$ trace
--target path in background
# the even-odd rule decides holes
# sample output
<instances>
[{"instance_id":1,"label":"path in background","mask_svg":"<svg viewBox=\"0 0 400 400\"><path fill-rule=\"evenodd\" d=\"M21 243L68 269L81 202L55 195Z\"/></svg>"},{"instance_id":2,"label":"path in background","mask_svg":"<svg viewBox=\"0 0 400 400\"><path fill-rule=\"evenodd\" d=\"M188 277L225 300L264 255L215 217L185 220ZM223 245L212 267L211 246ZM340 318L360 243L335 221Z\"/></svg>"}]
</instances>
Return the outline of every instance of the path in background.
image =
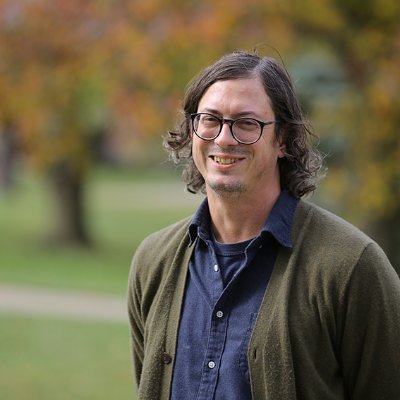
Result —
<instances>
[{"instance_id":1,"label":"path in background","mask_svg":"<svg viewBox=\"0 0 400 400\"><path fill-rule=\"evenodd\" d=\"M91 320L128 323L127 308L126 298L118 296L103 295L70 291L66 291L51 289L36 288L25 286L17 286L0 284L0 315L6 313L8 314L30 316L46 316L86 320Z\"/></svg>"},{"instance_id":2,"label":"path in background","mask_svg":"<svg viewBox=\"0 0 400 400\"><path fill-rule=\"evenodd\" d=\"M128 323L126 299L122 296L102 295L91 293L45 288L0 283L0 315L7 314L30 316L46 316L87 320L93 320ZM185 185L179 180L168 180L152 182L133 182L129 184L117 181L98 183L92 189L91 194L100 210L108 211L118 209L126 211L133 209L146 210L155 208L168 210L180 209L187 210L187 215L196 210L204 196L191 194L185 191Z\"/></svg>"}]
</instances>

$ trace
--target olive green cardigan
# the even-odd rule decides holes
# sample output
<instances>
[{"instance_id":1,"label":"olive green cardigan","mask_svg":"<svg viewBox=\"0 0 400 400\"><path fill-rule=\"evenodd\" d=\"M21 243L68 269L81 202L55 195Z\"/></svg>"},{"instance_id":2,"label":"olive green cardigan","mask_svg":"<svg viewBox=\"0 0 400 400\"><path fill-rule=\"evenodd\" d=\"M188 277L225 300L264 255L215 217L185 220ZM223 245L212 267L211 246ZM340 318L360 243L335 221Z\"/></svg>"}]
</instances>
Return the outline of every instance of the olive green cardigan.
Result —
<instances>
[{"instance_id":1,"label":"olive green cardigan","mask_svg":"<svg viewBox=\"0 0 400 400\"><path fill-rule=\"evenodd\" d=\"M249 346L248 353L252 395L254 400L343 400L400 400L400 279L377 244L348 223L310 203L300 201L294 217L292 250L281 248L261 306ZM180 313L189 261L194 245L190 247L187 232L190 219L186 219L148 237L139 247L134 257L129 280L128 305L131 328L133 360L139 400L169 399Z\"/></svg>"}]
</instances>

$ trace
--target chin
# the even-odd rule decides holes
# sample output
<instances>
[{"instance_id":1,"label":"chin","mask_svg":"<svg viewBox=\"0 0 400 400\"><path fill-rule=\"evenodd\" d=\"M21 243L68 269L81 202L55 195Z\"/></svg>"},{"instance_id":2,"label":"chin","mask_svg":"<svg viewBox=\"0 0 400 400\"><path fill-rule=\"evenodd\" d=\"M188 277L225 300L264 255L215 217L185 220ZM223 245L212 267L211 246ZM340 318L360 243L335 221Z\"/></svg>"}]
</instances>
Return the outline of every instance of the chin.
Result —
<instances>
[{"instance_id":1,"label":"chin","mask_svg":"<svg viewBox=\"0 0 400 400\"><path fill-rule=\"evenodd\" d=\"M240 182L216 182L208 184L208 187L215 192L220 194L237 193L239 194L245 192L245 188L243 184Z\"/></svg>"}]
</instances>

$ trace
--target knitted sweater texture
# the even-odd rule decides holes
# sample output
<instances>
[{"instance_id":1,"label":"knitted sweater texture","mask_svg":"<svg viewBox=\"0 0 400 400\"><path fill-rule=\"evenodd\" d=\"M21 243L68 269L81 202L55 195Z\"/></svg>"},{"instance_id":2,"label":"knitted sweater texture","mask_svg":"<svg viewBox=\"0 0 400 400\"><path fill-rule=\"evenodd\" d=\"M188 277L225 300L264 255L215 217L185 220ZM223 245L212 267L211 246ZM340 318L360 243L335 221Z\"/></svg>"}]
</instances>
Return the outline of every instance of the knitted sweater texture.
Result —
<instances>
[{"instance_id":1,"label":"knitted sweater texture","mask_svg":"<svg viewBox=\"0 0 400 400\"><path fill-rule=\"evenodd\" d=\"M256 400L400 400L400 279L378 245L354 227L336 216L308 202L300 201L294 219L291 250L282 247L279 252L270 281L262 302L249 346L248 355L252 396ZM191 219L186 219L151 235L142 242L133 259L128 286L128 305L132 342L132 355L139 400L169 400L180 313L189 261L195 245L190 246L187 231Z\"/></svg>"}]
</instances>

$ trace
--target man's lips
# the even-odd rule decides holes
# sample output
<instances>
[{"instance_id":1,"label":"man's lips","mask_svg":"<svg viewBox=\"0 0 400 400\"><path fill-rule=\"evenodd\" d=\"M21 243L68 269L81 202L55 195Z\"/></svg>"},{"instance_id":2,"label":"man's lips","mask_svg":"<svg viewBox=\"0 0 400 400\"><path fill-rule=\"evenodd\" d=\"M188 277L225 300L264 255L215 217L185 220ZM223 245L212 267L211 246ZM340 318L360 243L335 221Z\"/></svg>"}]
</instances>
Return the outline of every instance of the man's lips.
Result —
<instances>
[{"instance_id":1,"label":"man's lips","mask_svg":"<svg viewBox=\"0 0 400 400\"><path fill-rule=\"evenodd\" d=\"M227 165L237 163L235 162L239 161L239 158L224 157L218 156L211 156L212 160L218 164Z\"/></svg>"},{"instance_id":2,"label":"man's lips","mask_svg":"<svg viewBox=\"0 0 400 400\"><path fill-rule=\"evenodd\" d=\"M223 165L231 165L243 160L248 157L248 152L244 149L229 149L229 151L220 151L223 149L209 149L208 153L208 157L213 160L216 164Z\"/></svg>"}]
</instances>

